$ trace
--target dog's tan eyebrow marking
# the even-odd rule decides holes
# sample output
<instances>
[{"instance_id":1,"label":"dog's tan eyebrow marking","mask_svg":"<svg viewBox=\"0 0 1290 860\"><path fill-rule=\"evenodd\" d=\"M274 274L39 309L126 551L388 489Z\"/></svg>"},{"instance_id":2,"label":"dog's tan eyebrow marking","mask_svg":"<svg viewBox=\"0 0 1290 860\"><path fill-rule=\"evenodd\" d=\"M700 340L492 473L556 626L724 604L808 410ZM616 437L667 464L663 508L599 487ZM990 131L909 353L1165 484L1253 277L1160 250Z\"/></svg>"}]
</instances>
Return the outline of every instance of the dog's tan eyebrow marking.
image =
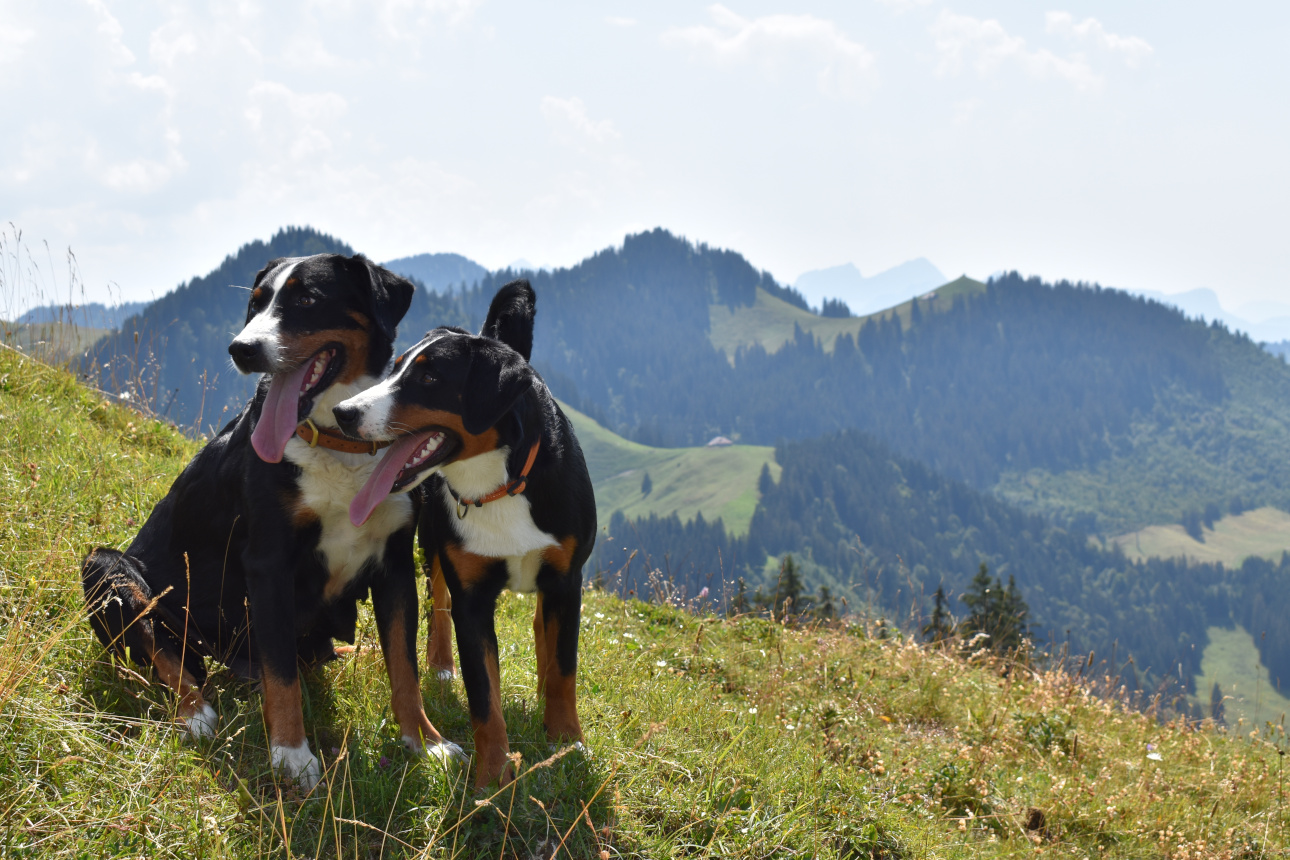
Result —
<instances>
[{"instance_id":1,"label":"dog's tan eyebrow marking","mask_svg":"<svg viewBox=\"0 0 1290 860\"><path fill-rule=\"evenodd\" d=\"M419 354L414 361L414 364L423 364L428 360L424 354Z\"/></svg>"},{"instance_id":2,"label":"dog's tan eyebrow marking","mask_svg":"<svg viewBox=\"0 0 1290 860\"><path fill-rule=\"evenodd\" d=\"M259 301L263 297L266 288L263 286L259 286L253 290L251 295L253 300Z\"/></svg>"},{"instance_id":3,"label":"dog's tan eyebrow marking","mask_svg":"<svg viewBox=\"0 0 1290 860\"><path fill-rule=\"evenodd\" d=\"M295 276L291 276L285 281L284 287L291 287L300 286L302 282L299 278Z\"/></svg>"}]
</instances>

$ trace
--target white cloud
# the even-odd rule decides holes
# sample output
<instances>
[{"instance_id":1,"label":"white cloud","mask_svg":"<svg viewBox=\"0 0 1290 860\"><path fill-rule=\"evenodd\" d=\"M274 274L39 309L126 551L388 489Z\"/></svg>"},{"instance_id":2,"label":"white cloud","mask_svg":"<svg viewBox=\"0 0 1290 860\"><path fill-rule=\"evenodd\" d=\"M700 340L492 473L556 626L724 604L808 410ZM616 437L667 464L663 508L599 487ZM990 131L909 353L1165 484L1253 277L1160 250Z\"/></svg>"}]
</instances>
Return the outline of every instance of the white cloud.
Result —
<instances>
[{"instance_id":1,"label":"white cloud","mask_svg":"<svg viewBox=\"0 0 1290 860\"><path fill-rule=\"evenodd\" d=\"M98 20L98 33L103 37L114 64L122 66L131 64L135 62L135 56L124 44L122 40L124 30L118 19L111 12L102 0L86 0L87 4Z\"/></svg>"},{"instance_id":2,"label":"white cloud","mask_svg":"<svg viewBox=\"0 0 1290 860\"><path fill-rule=\"evenodd\" d=\"M547 96L542 101L541 110L544 117L558 134L568 137L570 132L578 141L602 144L622 137L610 120L593 120L588 117L585 106L580 98L559 99L553 96Z\"/></svg>"},{"instance_id":3,"label":"white cloud","mask_svg":"<svg viewBox=\"0 0 1290 860\"><path fill-rule=\"evenodd\" d=\"M253 85L249 93L253 106L247 110L247 116L252 122L253 127L258 128L263 115L263 108L266 104L273 103L282 107L296 120L307 122L327 121L339 118L346 111L348 104L344 97L336 93L297 93L281 83L270 81L259 81Z\"/></svg>"},{"instance_id":4,"label":"white cloud","mask_svg":"<svg viewBox=\"0 0 1290 860\"><path fill-rule=\"evenodd\" d=\"M35 39L36 34L34 29L5 25L0 25L0 63L14 62L21 58L23 46Z\"/></svg>"},{"instance_id":5,"label":"white cloud","mask_svg":"<svg viewBox=\"0 0 1290 860\"><path fill-rule=\"evenodd\" d=\"M614 16L610 16L605 18L606 23L619 27L631 27L636 26L638 22L635 18Z\"/></svg>"},{"instance_id":6,"label":"white cloud","mask_svg":"<svg viewBox=\"0 0 1290 860\"><path fill-rule=\"evenodd\" d=\"M1127 65L1133 67L1153 53L1153 48L1148 42L1138 37L1127 37L1108 32L1098 20L1090 17L1076 24L1073 16L1066 12L1048 12L1047 17L1047 32L1071 36L1082 41L1090 41L1102 49L1122 56Z\"/></svg>"},{"instance_id":7,"label":"white cloud","mask_svg":"<svg viewBox=\"0 0 1290 860\"><path fill-rule=\"evenodd\" d=\"M195 36L177 21L170 21L155 29L150 35L149 54L154 62L167 67L173 66L179 57L196 53L198 45Z\"/></svg>"},{"instance_id":8,"label":"white cloud","mask_svg":"<svg viewBox=\"0 0 1290 860\"><path fill-rule=\"evenodd\" d=\"M321 39L316 36L307 34L299 34L289 39L283 48L282 56L287 65L299 68L338 68L348 65L345 61L328 50Z\"/></svg>"},{"instance_id":9,"label":"white cloud","mask_svg":"<svg viewBox=\"0 0 1290 860\"><path fill-rule=\"evenodd\" d=\"M377 17L384 26L388 35L399 39L412 40L418 33L438 20L446 21L450 25L456 25L466 21L483 0L382 0L377 11Z\"/></svg>"},{"instance_id":10,"label":"white cloud","mask_svg":"<svg viewBox=\"0 0 1290 860\"><path fill-rule=\"evenodd\" d=\"M663 36L665 43L689 46L697 53L713 61L730 65L751 62L761 66L764 72L773 73L785 63L809 64L818 68L816 77L819 89L827 95L844 97L862 94L871 82L875 57L863 45L851 40L834 22L809 15L771 15L753 19L745 18L718 3L708 8L713 26L700 25L668 29Z\"/></svg>"},{"instance_id":11,"label":"white cloud","mask_svg":"<svg viewBox=\"0 0 1290 860\"><path fill-rule=\"evenodd\" d=\"M931 30L940 59L937 70L941 74L957 74L968 64L982 75L987 75L1006 64L1015 63L1032 77L1043 79L1052 77L1064 80L1081 90L1091 90L1099 87L1102 81L1082 55L1077 54L1067 58L1061 57L1046 49L1029 49L1024 38L1009 34L997 20L973 18L943 10L933 24Z\"/></svg>"},{"instance_id":12,"label":"white cloud","mask_svg":"<svg viewBox=\"0 0 1290 860\"><path fill-rule=\"evenodd\" d=\"M328 128L346 113L349 104L344 97L336 93L297 93L281 83L270 81L259 81L252 86L248 94L250 103L243 114L274 162L286 154L293 162L327 154L333 150L333 136L336 132Z\"/></svg>"}]
</instances>

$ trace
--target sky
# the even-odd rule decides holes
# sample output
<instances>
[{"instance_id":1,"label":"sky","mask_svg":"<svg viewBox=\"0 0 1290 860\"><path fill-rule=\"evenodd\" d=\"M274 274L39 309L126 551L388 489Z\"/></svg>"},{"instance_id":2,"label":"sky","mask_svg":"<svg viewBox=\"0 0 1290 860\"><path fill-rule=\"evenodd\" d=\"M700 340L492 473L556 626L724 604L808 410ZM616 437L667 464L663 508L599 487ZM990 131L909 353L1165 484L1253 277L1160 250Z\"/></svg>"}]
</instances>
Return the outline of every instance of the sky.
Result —
<instances>
[{"instance_id":1,"label":"sky","mask_svg":"<svg viewBox=\"0 0 1290 860\"><path fill-rule=\"evenodd\" d=\"M805 271L852 262L866 275L924 256L950 277L1009 271L1169 293L1210 287L1228 308L1290 300L1290 4L1161 0L854 0L696 4L610 0L538 4L484 0L236 0L222 3L68 0L40 3L0 0L0 217L12 253L14 229L56 270L73 250L88 300L153 298L212 268L240 245L287 225L312 225L380 260L424 252L458 252L494 269L521 257L541 266L569 265L633 232L661 226L694 240L733 249L788 284Z\"/></svg>"}]
</instances>

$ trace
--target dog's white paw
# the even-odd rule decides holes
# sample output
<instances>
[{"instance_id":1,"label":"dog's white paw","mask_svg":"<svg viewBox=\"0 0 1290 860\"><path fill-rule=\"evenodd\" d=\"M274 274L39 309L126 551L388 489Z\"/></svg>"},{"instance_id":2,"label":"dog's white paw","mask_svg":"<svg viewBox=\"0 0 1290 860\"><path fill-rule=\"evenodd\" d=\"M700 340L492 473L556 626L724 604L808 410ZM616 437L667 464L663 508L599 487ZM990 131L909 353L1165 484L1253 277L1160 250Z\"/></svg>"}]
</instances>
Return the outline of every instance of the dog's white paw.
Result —
<instances>
[{"instance_id":1,"label":"dog's white paw","mask_svg":"<svg viewBox=\"0 0 1290 860\"><path fill-rule=\"evenodd\" d=\"M204 702L200 709L190 716L181 718L194 741L212 737L217 733L218 717L212 706Z\"/></svg>"},{"instance_id":2,"label":"dog's white paw","mask_svg":"<svg viewBox=\"0 0 1290 860\"><path fill-rule=\"evenodd\" d=\"M302 741L299 746L294 747L271 745L271 766L280 776L295 780L300 787L310 790L316 786L321 778L321 766L319 761L311 752L307 741Z\"/></svg>"},{"instance_id":3,"label":"dog's white paw","mask_svg":"<svg viewBox=\"0 0 1290 860\"><path fill-rule=\"evenodd\" d=\"M552 753L557 752L563 749L567 746L579 752L586 758L592 758L591 750L581 741L576 741L571 744L555 743L548 745Z\"/></svg>"},{"instance_id":4,"label":"dog's white paw","mask_svg":"<svg viewBox=\"0 0 1290 860\"><path fill-rule=\"evenodd\" d=\"M438 669L436 672L437 679L442 682L451 682L455 676L454 670L450 669Z\"/></svg>"},{"instance_id":5,"label":"dog's white paw","mask_svg":"<svg viewBox=\"0 0 1290 860\"><path fill-rule=\"evenodd\" d=\"M461 762L466 762L466 756L461 747L456 744L446 740L422 746L419 739L405 735L402 739L407 748L418 756L436 759L445 764L455 760Z\"/></svg>"}]
</instances>

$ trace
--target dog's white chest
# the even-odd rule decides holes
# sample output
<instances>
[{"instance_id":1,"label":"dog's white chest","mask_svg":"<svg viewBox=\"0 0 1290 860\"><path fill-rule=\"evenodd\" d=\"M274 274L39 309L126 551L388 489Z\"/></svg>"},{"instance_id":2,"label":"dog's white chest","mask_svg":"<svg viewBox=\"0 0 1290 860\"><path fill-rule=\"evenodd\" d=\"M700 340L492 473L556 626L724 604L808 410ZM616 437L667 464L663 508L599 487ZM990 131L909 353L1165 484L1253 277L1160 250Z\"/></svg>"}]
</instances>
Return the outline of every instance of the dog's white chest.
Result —
<instances>
[{"instance_id":1,"label":"dog's white chest","mask_svg":"<svg viewBox=\"0 0 1290 860\"><path fill-rule=\"evenodd\" d=\"M532 519L529 501L522 495L504 497L477 507L470 507L463 519L456 516L457 504L446 486L440 491L443 502L451 512L449 520L467 552L484 557L505 559L508 567L510 590L528 594L536 590L536 577L540 569L543 550L559 545L554 536L539 529ZM468 498L482 497L507 481L505 465L507 451L503 449L445 466L442 471L452 488Z\"/></svg>"},{"instance_id":2,"label":"dog's white chest","mask_svg":"<svg viewBox=\"0 0 1290 860\"><path fill-rule=\"evenodd\" d=\"M318 516L321 528L317 552L329 575L324 595L328 600L336 597L370 560L381 564L389 535L411 524L412 502L405 493L388 496L362 526L354 526L349 519L349 505L380 460L365 454L341 454L310 447L297 437L287 444L285 458L299 466L302 472L299 482L302 505Z\"/></svg>"}]
</instances>

